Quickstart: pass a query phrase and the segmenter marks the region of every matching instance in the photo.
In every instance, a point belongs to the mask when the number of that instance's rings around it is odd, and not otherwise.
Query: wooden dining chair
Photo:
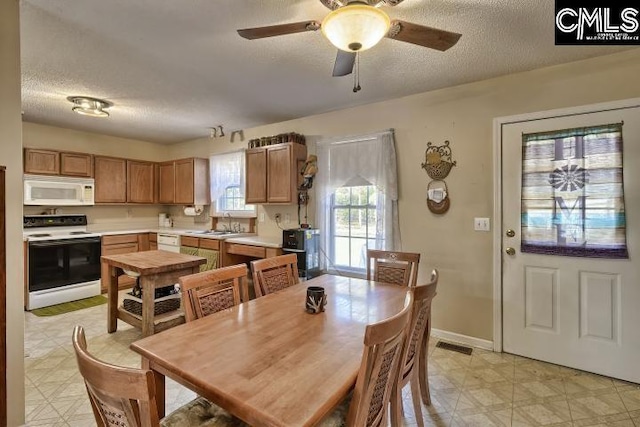
[[[386,251],[369,249],[367,251],[367,280],[372,280],[380,282],[409,286],[416,286],[420,257],[420,253]]]
[[[179,427],[183,426],[224,427],[249,426],[216,405],[201,397],[195,399],[160,420],[158,415],[153,372],[149,370],[122,367],[108,364],[97,359],[88,352],[84,331],[81,326],[75,326],[72,340],[80,373],[84,379],[97,426],[102,427],[114,426],[129,427]]]
[[[242,264],[206,271],[185,276],[179,278],[185,312],[185,318],[187,322],[198,319],[225,309],[230,308],[241,303],[241,294],[246,293],[247,281],[247,268],[245,264]]]
[[[432,301],[436,294],[438,279],[438,271],[434,269],[431,276],[430,284],[414,287],[414,297],[411,318],[407,339],[400,368],[400,374],[398,383],[394,390],[394,396],[391,401],[391,415],[396,425],[401,425],[402,411],[402,388],[410,382],[415,417],[420,427],[424,425],[420,401],[423,397],[426,405],[430,405],[430,397],[427,373],[427,347],[431,326],[430,328],[431,309]]]
[[[252,261],[251,266],[254,286],[256,297],[263,296],[294,285],[299,283],[299,279],[297,263],[297,254],[288,254],[279,256]]]
[[[404,307],[401,312],[388,319],[366,327],[364,341],[364,351],[354,390],[350,399],[347,399],[319,424],[320,427],[339,427],[343,426],[354,427],[378,427],[387,425],[388,408],[394,387],[398,381],[399,367],[410,322],[411,309],[413,305],[413,289],[407,291],[407,296]]]

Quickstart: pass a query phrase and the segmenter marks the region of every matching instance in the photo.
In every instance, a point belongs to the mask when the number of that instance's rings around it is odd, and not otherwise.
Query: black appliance
[[[284,254],[291,253],[296,253],[298,260],[298,268],[300,277],[308,279],[321,275],[319,263],[319,229],[300,229],[293,229],[283,230],[283,240],[282,249]]]

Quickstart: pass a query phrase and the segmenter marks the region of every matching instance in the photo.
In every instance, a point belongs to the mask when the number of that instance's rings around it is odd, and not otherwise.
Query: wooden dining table
[[[101,256],[101,261],[106,263],[109,269],[107,289],[108,289],[108,332],[113,334],[117,329],[117,320],[120,319],[141,329],[144,337],[184,322],[184,313],[180,310],[158,316],[154,315],[155,303],[155,289],[161,287],[177,283],[179,277],[199,272],[199,265],[206,263],[206,258],[159,250],[147,251],[105,256]],[[138,275],[142,292],[141,314],[136,315],[118,306],[118,276],[126,273]]]
[[[131,349],[141,355],[143,368],[152,370],[156,380],[158,410],[161,417],[165,412],[165,375],[223,408],[253,426],[314,426],[346,397],[355,384],[362,357],[365,326],[394,316],[403,308],[407,292],[406,287],[332,275],[323,275],[302,283],[142,339],[131,344]],[[309,314],[304,310],[307,286],[321,286],[325,288],[327,299],[325,311],[317,314]]]

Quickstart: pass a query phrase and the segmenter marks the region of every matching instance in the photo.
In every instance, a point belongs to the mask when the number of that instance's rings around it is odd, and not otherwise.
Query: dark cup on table
[[[307,293],[305,306],[308,313],[313,314],[319,313],[324,311],[324,307],[326,303],[326,299],[325,290],[323,287],[313,286],[307,287]]]

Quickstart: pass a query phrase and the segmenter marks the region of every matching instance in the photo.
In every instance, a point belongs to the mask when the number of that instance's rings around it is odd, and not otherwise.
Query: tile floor
[[[436,339],[432,339],[429,349],[429,378],[433,405],[423,410],[426,425],[439,426],[640,426],[640,386],[507,354],[501,354],[475,349],[472,357],[434,347]],[[91,426],[95,425],[83,382],[77,370],[71,343],[73,325],[80,324],[85,328],[89,350],[104,361],[125,366],[139,367],[140,357],[128,349],[130,343],[140,338],[139,331],[120,321],[117,334],[106,334],[106,305],[52,317],[38,317],[25,312],[26,421],[28,426]],[[194,397],[194,393],[167,379],[167,410],[171,411]],[[404,396],[405,406],[405,425],[416,426],[409,394]]]

